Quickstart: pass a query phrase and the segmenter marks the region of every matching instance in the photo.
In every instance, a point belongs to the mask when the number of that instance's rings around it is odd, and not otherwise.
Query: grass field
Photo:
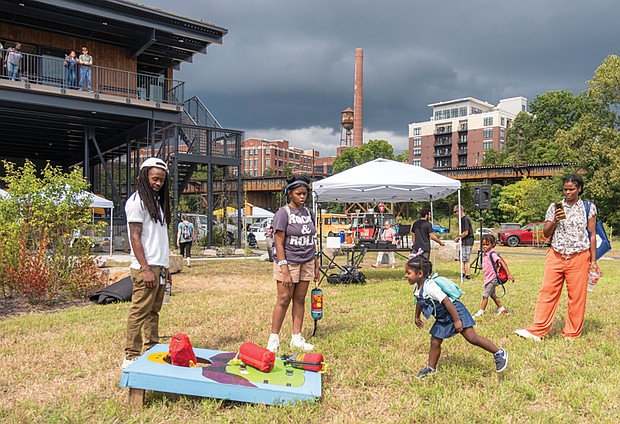
[[[513,331],[526,325],[532,318],[543,269],[543,251],[525,248],[501,249],[517,281],[509,286],[504,302],[511,315],[496,317],[492,301],[485,316],[477,321],[476,331],[506,349],[511,357],[506,372],[497,375],[491,355],[470,345],[460,335],[445,342],[436,375],[420,381],[414,375],[427,364],[430,322],[421,330],[414,326],[412,290],[404,279],[403,259],[398,259],[397,269],[370,269],[376,255],[368,255],[364,262],[367,285],[335,286],[323,283],[325,310],[316,335],[310,340],[329,363],[329,371],[323,375],[323,397],[319,402],[277,407],[148,392],[143,410],[133,410],[127,403],[127,389],[119,389],[128,304],[94,305],[0,319],[0,423],[64,422],[101,423],[177,422],[328,423],[405,422],[504,423],[509,422],[620,423],[620,330],[617,304],[620,261],[603,260],[599,263],[605,274],[593,293],[589,294],[583,337],[569,344],[560,335],[566,311],[566,293],[562,298],[553,330],[541,344],[516,337]],[[265,345],[270,331],[270,319],[275,297],[275,285],[271,277],[271,264],[250,259],[245,261],[211,261],[198,264],[174,277],[174,296],[162,313],[160,332],[163,336],[185,331],[196,347],[235,351],[244,340]],[[482,279],[481,275],[465,283],[463,301],[473,314],[479,307]],[[458,277],[458,262],[446,258],[438,263],[439,272],[454,279]],[[282,348],[287,348],[291,330],[288,316],[281,334]],[[307,309],[305,336],[310,336],[313,322]]]

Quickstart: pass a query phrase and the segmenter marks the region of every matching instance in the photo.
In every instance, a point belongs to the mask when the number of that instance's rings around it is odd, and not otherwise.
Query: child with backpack
[[[452,281],[435,275],[429,278],[432,270],[432,263],[421,257],[415,257],[407,262],[405,269],[405,275],[410,285],[415,285],[414,294],[416,299],[415,322],[417,327],[422,328],[424,324],[420,316],[421,312],[427,320],[431,315],[435,317],[435,321],[430,330],[431,338],[431,345],[429,355],[428,365],[417,374],[416,378],[424,378],[435,372],[438,360],[441,354],[441,347],[443,340],[451,337],[459,333],[470,343],[488,351],[493,354],[497,373],[501,372],[507,367],[508,355],[506,351],[499,348],[489,340],[478,335],[473,328],[475,322],[467,309],[457,298],[461,294],[450,294],[456,298],[452,299],[444,292],[453,290],[442,289],[439,284],[450,283],[453,288],[459,289]]]
[[[514,278],[510,272],[506,263],[494,250],[496,243],[495,237],[491,234],[484,234],[481,238],[481,245],[484,252],[482,263],[482,269],[484,277],[484,287],[482,293],[482,300],[480,308],[474,317],[481,317],[485,312],[489,296],[494,301],[498,308],[497,315],[508,314],[507,310],[503,305],[496,293],[496,287],[501,284],[509,280],[514,282]],[[506,272],[507,280],[501,282],[499,272],[501,266]]]

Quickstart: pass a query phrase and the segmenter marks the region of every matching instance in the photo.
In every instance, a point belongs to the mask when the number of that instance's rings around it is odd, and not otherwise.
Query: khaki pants
[[[144,346],[144,352],[159,343],[159,313],[162,306],[165,288],[165,285],[159,284],[160,280],[160,274],[168,271],[160,266],[150,266],[151,269],[155,275],[156,287],[146,287],[142,279],[141,270],[131,269],[130,272],[133,285],[132,298],[132,303],[129,309],[129,315],[127,325],[127,335],[125,349],[125,358],[132,359],[141,355]],[[142,331],[144,331],[144,341],[143,343]]]
[[[587,285],[590,256],[589,250],[571,255],[567,260],[551,248],[547,253],[544,267],[543,280],[535,310],[534,323],[527,326],[527,331],[542,338],[551,330],[560,299],[562,288],[565,281],[568,296],[566,317],[562,335],[567,338],[576,338],[581,335],[586,307]]]

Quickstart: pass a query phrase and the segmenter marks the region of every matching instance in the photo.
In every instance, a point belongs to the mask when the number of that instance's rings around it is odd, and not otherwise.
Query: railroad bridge
[[[436,173],[465,182],[479,182],[489,184],[501,180],[518,180],[524,177],[533,178],[547,178],[565,172],[566,168],[576,167],[576,162],[488,166],[464,167],[433,169]],[[286,177],[282,176],[271,177],[244,178],[242,183],[246,201],[252,204],[272,211],[277,209],[282,201],[282,190],[286,183]],[[213,180],[213,194],[225,196],[227,191],[233,193],[237,191],[237,179],[223,181]],[[207,195],[207,182],[192,181],[184,193],[189,193]],[[314,182],[326,177],[322,175],[310,177]]]

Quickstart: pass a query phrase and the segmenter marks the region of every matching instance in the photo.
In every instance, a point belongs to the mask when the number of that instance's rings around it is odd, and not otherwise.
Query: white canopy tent
[[[110,209],[110,216],[109,247],[109,255],[112,256],[113,252],[113,213],[114,203],[107,199],[98,196],[93,193],[89,192],[84,192],[83,194],[90,199],[90,208],[97,208]]]
[[[443,198],[459,190],[461,185],[460,181],[446,177],[421,167],[385,159],[379,158],[342,172],[314,183],[313,188],[316,202],[407,202],[430,201]]]
[[[458,203],[460,207],[460,181],[436,173],[422,167],[380,158],[379,158],[313,183],[313,188],[315,207],[317,203],[330,202],[416,202],[425,201],[431,203],[431,218],[433,214],[432,200],[443,198],[458,191]]]

